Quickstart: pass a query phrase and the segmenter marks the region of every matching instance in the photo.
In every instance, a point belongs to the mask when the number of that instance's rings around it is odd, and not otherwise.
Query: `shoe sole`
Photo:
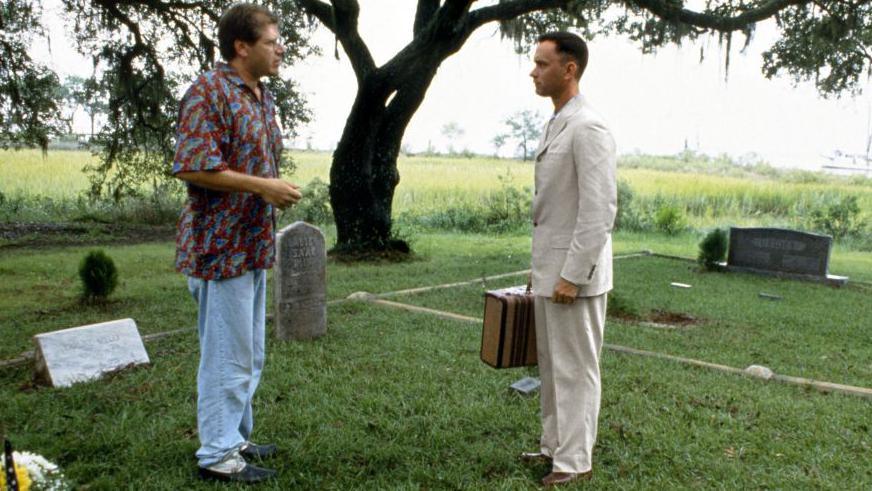
[[[199,477],[204,480],[210,480],[224,482],[233,482],[249,484],[254,484],[276,478],[277,474],[275,471],[262,469],[265,472],[260,476],[252,476],[244,477],[245,471],[234,474],[220,473],[203,468],[199,468],[198,471]]]

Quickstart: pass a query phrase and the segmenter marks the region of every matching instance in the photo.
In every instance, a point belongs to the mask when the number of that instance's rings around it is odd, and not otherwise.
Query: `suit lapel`
[[[579,94],[568,102],[560,111],[551,123],[551,127],[549,132],[547,123],[538,147],[535,154],[536,161],[539,161],[557,135],[558,135],[565,129],[570,117],[576,113],[584,104],[583,96]]]

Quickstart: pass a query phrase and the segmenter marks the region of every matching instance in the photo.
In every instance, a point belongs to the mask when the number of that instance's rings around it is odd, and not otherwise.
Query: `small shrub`
[[[87,301],[101,301],[106,299],[116,288],[118,281],[118,274],[113,260],[101,250],[95,250],[87,254],[83,259],[79,267],[79,276],[82,282],[83,290],[83,299]]]
[[[322,225],[327,225],[333,223],[333,216],[330,204],[329,188],[328,184],[316,177],[305,186],[302,190],[303,197],[299,203],[290,209],[290,216],[296,220],[301,220],[311,224]]]
[[[655,227],[658,231],[673,235],[685,230],[687,226],[686,218],[684,210],[676,205],[669,204],[665,204],[657,209],[654,222]]]
[[[825,206],[811,210],[810,216],[812,228],[816,230],[830,235],[834,238],[839,239],[843,238],[849,235],[856,234],[862,230],[864,226],[860,217],[860,209],[857,196],[850,195],[837,197],[834,201]]]
[[[531,198],[529,190],[521,190],[515,187],[511,187],[504,183],[502,189],[490,193],[486,198],[485,211],[485,223],[489,231],[503,232],[520,228],[530,221]]]
[[[728,235],[726,231],[720,228],[716,228],[708,233],[699,244],[699,252],[698,261],[706,270],[717,270],[719,262],[723,261],[726,255],[728,246]]]

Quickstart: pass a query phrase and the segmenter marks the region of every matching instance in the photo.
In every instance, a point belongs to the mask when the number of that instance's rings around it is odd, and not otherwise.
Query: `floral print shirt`
[[[181,101],[177,128],[175,154],[172,170],[173,174],[192,171],[218,171],[229,170],[261,177],[278,177],[278,164],[282,149],[281,131],[275,120],[275,102],[271,93],[260,83],[261,101],[246,84],[233,67],[219,62],[215,69],[200,75],[188,90]],[[186,275],[207,280],[215,280],[239,276],[251,270],[271,268],[275,259],[275,221],[273,208],[259,196],[251,193],[215,191],[188,183],[188,199],[178,221],[176,269]]]

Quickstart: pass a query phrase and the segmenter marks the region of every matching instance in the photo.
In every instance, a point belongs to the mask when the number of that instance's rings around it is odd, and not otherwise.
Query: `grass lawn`
[[[328,308],[328,336],[308,343],[269,343],[266,372],[256,400],[256,439],[278,442],[283,452],[267,464],[280,469],[280,480],[259,489],[532,489],[547,469],[522,465],[516,458],[520,451],[534,449],[538,433],[538,400],[511,394],[508,384],[536,370],[492,370],[479,361],[480,326],[359,303],[341,303]],[[868,489],[872,484],[872,435],[869,399],[817,392],[606,350],[603,354],[603,404],[595,458],[596,476],[587,489],[688,488]],[[700,274],[691,263],[661,258],[618,259],[614,302],[642,317],[657,309],[690,314],[702,322],[686,330],[666,331],[640,327],[632,320],[608,319],[606,342],[740,366],[766,364],[777,372],[872,387],[872,333],[869,329],[871,289],[861,284],[841,289],[742,275]],[[196,479],[193,453],[197,446],[195,414],[196,334],[192,331],[147,343],[152,365],[63,390],[32,386],[28,367],[0,368],[0,422],[18,449],[37,452],[60,464],[71,481],[88,489],[225,489]],[[132,316],[143,334],[193,326],[196,311],[172,265],[172,243],[104,247],[117,263],[122,281],[111,305],[83,308],[76,301],[76,267],[87,248],[73,247],[32,251],[4,251],[0,259],[0,360],[29,349],[33,333]],[[339,299],[354,291],[380,292],[458,281],[525,269],[529,262],[529,237],[428,234],[415,239],[418,260],[400,264],[328,265],[329,298]],[[480,285],[393,299],[480,317]],[[615,254],[645,249],[693,257],[697,238],[618,234]],[[835,250],[833,273],[872,278],[868,256]],[[521,276],[489,283],[488,288],[523,282]],[[762,291],[783,296],[783,301],[764,301],[756,296]],[[668,287],[671,280],[694,285],[688,291]]]

